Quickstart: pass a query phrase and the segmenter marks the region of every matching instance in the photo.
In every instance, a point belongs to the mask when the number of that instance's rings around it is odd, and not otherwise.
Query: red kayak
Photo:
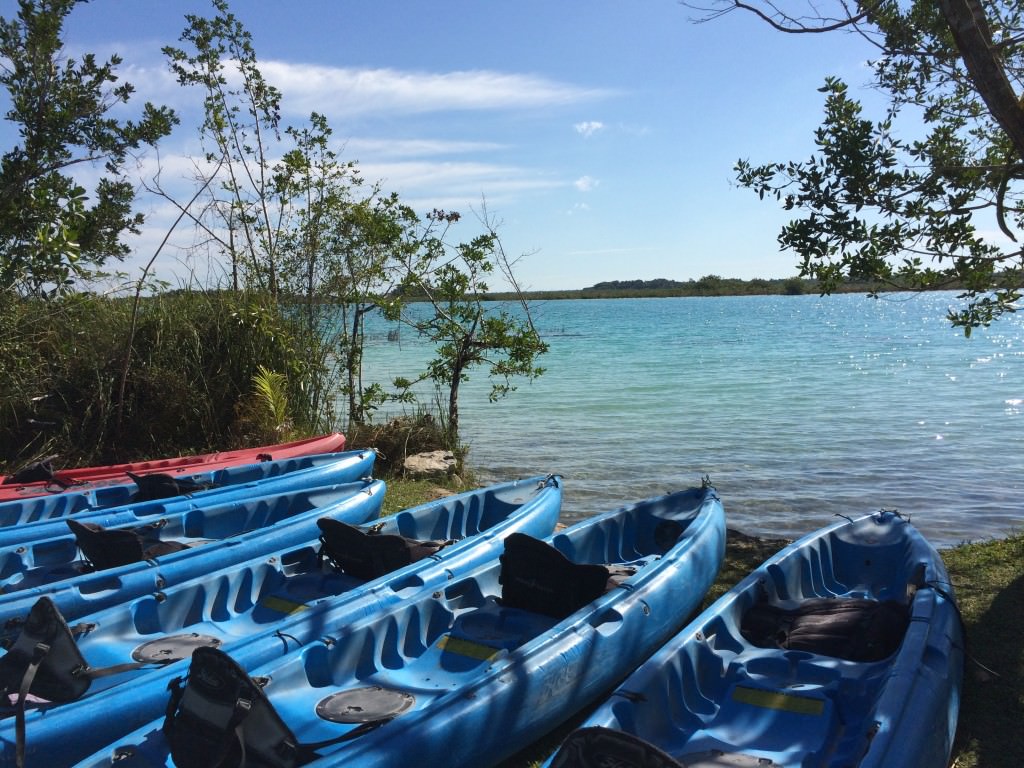
[[[317,454],[339,452],[345,447],[345,436],[339,433],[332,434],[286,443],[214,453],[103,466],[75,468],[51,471],[47,462],[39,462],[13,475],[0,475],[0,502],[74,489],[83,490],[93,487],[132,482],[128,473],[139,474],[161,473],[174,475],[194,473],[224,467]]]

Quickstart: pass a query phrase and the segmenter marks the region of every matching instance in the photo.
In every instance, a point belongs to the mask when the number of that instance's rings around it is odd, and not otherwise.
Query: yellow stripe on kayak
[[[500,649],[495,648],[463,639],[446,635],[441,638],[438,644],[440,649],[447,652],[479,660],[488,660],[498,655]]]
[[[268,609],[287,615],[293,614],[306,609],[306,605],[271,595],[265,597],[259,601],[260,605]]]
[[[738,686],[733,690],[733,699],[738,702],[764,708],[784,711],[808,715],[820,716],[824,710],[824,701],[817,699],[779,691],[774,691]]]

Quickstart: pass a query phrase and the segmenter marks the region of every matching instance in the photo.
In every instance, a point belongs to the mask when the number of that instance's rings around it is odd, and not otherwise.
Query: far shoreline
[[[519,292],[490,292],[484,295],[488,301],[527,301],[605,299],[677,298],[743,296],[787,296],[841,294],[847,293],[872,295],[920,290],[907,287],[867,281],[849,281],[826,287],[818,281],[799,277],[743,280],[710,275],[700,279],[683,282],[662,279],[601,282],[583,289],[525,291]],[[943,291],[962,289],[961,285],[951,284],[928,290]]]

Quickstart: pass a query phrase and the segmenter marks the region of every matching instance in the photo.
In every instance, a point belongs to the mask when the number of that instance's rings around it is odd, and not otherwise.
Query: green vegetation
[[[353,424],[346,434],[348,445],[354,448],[372,447],[379,453],[375,465],[375,475],[383,477],[402,477],[404,457],[419,453],[446,448],[446,428],[428,410],[421,409],[415,412],[382,424]],[[404,496],[408,494],[405,485],[400,485],[397,492]],[[420,488],[415,484],[411,484],[413,489]]]
[[[1024,720],[1024,557],[1024,534],[1019,533],[1004,540],[966,544],[942,553],[951,575],[967,629],[967,651],[971,658],[966,665],[962,703],[953,764],[958,768],[1015,768],[1024,764],[1024,740],[1021,736],[1021,724]]]
[[[814,133],[815,151],[807,160],[756,164],[742,158],[735,167],[739,184],[801,216],[781,228],[779,245],[799,255],[801,276],[817,279],[826,293],[850,278],[914,289],[961,287],[966,307],[949,312],[950,321],[969,335],[972,328],[986,325],[1015,309],[1024,289],[1024,253],[1019,244],[1024,226],[1024,104],[1015,88],[1024,73],[1024,8],[1011,0],[916,0],[912,2],[830,3],[812,6],[765,1],[716,0],[709,5],[687,2],[707,19],[740,9],[753,13],[778,30],[795,33],[843,31],[856,33],[867,42],[872,88],[886,103],[876,119],[867,118],[863,104],[838,77],[826,77],[820,90],[825,96],[823,124]]]
[[[69,290],[74,278],[84,278],[110,258],[121,259],[129,250],[120,240],[121,233],[138,231],[143,216],[132,211],[135,194],[133,183],[125,177],[127,156],[144,145],[152,146],[170,132],[177,119],[171,110],[146,103],[138,120],[119,121],[110,115],[128,102],[134,88],[128,83],[119,83],[114,69],[121,63],[117,56],[101,64],[89,53],[79,60],[63,58],[62,25],[77,0],[49,0],[46,4],[20,0],[18,19],[0,19],[0,83],[9,93],[10,107],[4,118],[16,125],[22,142],[4,153],[0,161],[0,291],[15,291],[27,296]],[[102,169],[90,205],[87,192],[69,173],[82,163]]]
[[[118,83],[116,55],[101,66],[90,53],[75,62],[64,55],[63,22],[79,0],[20,0],[16,18],[0,18],[0,81],[12,99],[6,118],[18,124],[20,141],[0,161],[0,321],[0,462],[16,465],[56,451],[61,466],[163,455],[335,429],[341,422],[350,433],[371,425],[374,412],[386,401],[400,401],[420,409],[411,385],[428,379],[445,396],[439,438],[460,456],[458,406],[459,387],[476,369],[493,379],[492,400],[514,391],[516,379],[540,376],[537,358],[545,352],[521,297],[510,312],[484,304],[486,274],[499,270],[516,283],[497,232],[484,220],[484,233],[454,241],[459,213],[435,211],[423,217],[377,187],[365,189],[355,161],[343,162],[332,148],[332,128],[315,112],[304,125],[282,126],[279,91],[262,76],[251,36],[224,0],[212,0],[210,17],[189,14],[178,44],[163,49],[177,83],[202,99],[201,158],[192,158],[199,174],[189,200],[179,200],[161,184],[159,171],[142,185],[180,213],[171,231],[185,221],[226,284],[193,282],[172,293],[148,274],[159,248],[138,280],[117,274],[121,287],[100,298],[99,268],[128,255],[120,235],[137,231],[143,219],[132,211],[136,186],[125,178],[124,161],[131,151],[154,145],[177,124],[173,111],[146,104],[138,121],[117,122],[107,112],[126,109],[133,88]],[[389,382],[363,381],[364,319],[375,311],[410,326],[436,344],[436,354],[427,366]],[[77,165],[102,166],[105,174],[90,199],[64,172]],[[407,312],[407,292],[429,303],[432,313]]]
[[[512,271],[493,226],[469,243],[461,243],[451,255],[440,237],[431,237],[406,269],[402,287],[423,298],[433,311],[425,316],[404,321],[421,337],[435,343],[435,355],[419,379],[431,379],[439,390],[446,390],[445,428],[447,446],[459,447],[459,415],[458,398],[461,384],[468,380],[470,369],[487,365],[492,387],[489,398],[492,402],[514,391],[513,380],[518,377],[532,380],[544,373],[535,360],[549,349],[534,328],[526,301],[518,297],[521,318],[506,310],[488,311],[484,305],[488,288],[485,281],[498,263],[508,276]],[[459,214],[435,210],[428,218],[432,223],[446,227],[459,220]],[[384,314],[401,321],[403,315],[392,306]],[[416,382],[407,380],[401,383],[407,392]]]
[[[826,293],[817,280],[794,277],[779,279],[767,279],[757,278],[746,280],[708,275],[697,280],[677,281],[660,278],[652,280],[629,280],[601,282],[587,288],[577,290],[529,291],[518,294],[497,292],[486,295],[489,300],[508,301],[517,299],[536,300],[684,297],[755,295],[797,295]],[[849,280],[830,289],[829,293],[859,293],[875,295],[883,292],[901,290],[897,287],[876,282]]]
[[[301,326],[278,311],[265,295],[241,292],[208,293],[184,291],[142,299],[133,318],[131,301],[80,293],[47,300],[23,299],[0,293],[0,461],[14,467],[39,456],[60,455],[59,466],[115,462],[273,442],[310,432],[318,421],[306,394],[318,373],[302,352],[309,347]]]

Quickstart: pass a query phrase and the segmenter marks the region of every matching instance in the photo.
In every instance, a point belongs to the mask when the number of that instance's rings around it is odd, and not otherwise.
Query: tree
[[[735,166],[740,184],[780,201],[785,209],[804,213],[781,230],[779,244],[799,254],[801,276],[817,278],[826,293],[848,278],[913,289],[960,288],[964,306],[949,312],[950,321],[969,335],[972,328],[986,326],[1015,307],[1024,287],[1024,254],[1018,242],[1024,230],[1024,108],[1014,86],[1024,74],[1024,19],[1019,3],[996,0],[915,0],[911,4],[887,0],[850,5],[838,0],[831,15],[814,5],[807,16],[772,4],[722,0],[706,11],[705,20],[735,10],[751,11],[778,30],[799,33],[845,30],[861,35],[877,52],[871,62],[872,86],[888,100],[885,115],[870,120],[845,83],[831,76],[824,81],[825,117],[814,138],[817,151],[807,160],[756,165],[744,159]]]
[[[210,18],[186,14],[187,26],[179,38],[189,49],[166,46],[163,50],[180,85],[200,87],[204,93],[204,117],[200,134],[207,143],[205,160],[212,173],[224,176],[206,211],[213,216],[211,221],[195,219],[208,236],[218,244],[230,260],[233,287],[237,290],[243,280],[276,298],[278,287],[278,243],[280,210],[272,208],[275,192],[270,149],[280,137],[280,92],[264,79],[258,64],[250,33],[230,11],[226,0],[211,0],[216,15]],[[241,76],[240,85],[234,85],[229,68],[236,68]]]
[[[430,300],[436,316],[416,323],[419,330],[440,345],[438,359],[427,374],[450,389],[451,434],[457,436],[458,388],[469,368],[487,361],[504,383],[495,385],[493,397],[511,391],[510,377],[540,375],[531,361],[544,347],[531,326],[528,332],[510,317],[483,311],[481,275],[498,267],[511,276],[509,260],[496,257],[500,244],[493,232],[455,249],[433,230],[456,221],[458,215],[438,214],[423,227],[418,216],[394,194],[384,196],[376,185],[359,197],[362,182],[355,162],[342,162],[331,146],[332,131],[325,117],[314,112],[306,126],[281,130],[279,110],[281,95],[261,74],[250,34],[230,11],[226,0],[212,0],[213,18],[188,15],[181,48],[163,48],[180,85],[200,87],[204,94],[204,121],[200,133],[209,146],[205,158],[208,170],[199,180],[216,192],[203,212],[189,217],[230,259],[233,284],[265,291],[287,313],[299,304],[312,348],[306,353],[320,377],[310,400],[333,417],[332,394],[346,396],[349,423],[364,423],[381,403],[390,399],[411,400],[407,385],[387,393],[380,384],[362,382],[363,332],[366,316],[379,309],[394,318],[402,315],[401,285]],[[280,153],[282,141],[291,141],[291,147]]]
[[[435,357],[429,362],[425,376],[447,390],[446,429],[451,446],[457,448],[459,433],[459,394],[461,384],[468,380],[471,368],[486,365],[492,381],[491,402],[515,390],[514,377],[536,378],[544,372],[535,360],[549,349],[535,329],[526,302],[520,302],[522,312],[517,317],[506,309],[488,307],[483,300],[488,289],[485,279],[497,268],[501,269],[519,294],[511,269],[494,227],[485,220],[486,232],[452,248],[445,240],[448,228],[460,219],[459,213],[435,210],[427,218],[429,235],[423,239],[421,248],[407,266],[404,287],[409,296],[427,301],[431,309],[424,317],[405,319],[417,332],[437,344]]]
[[[84,277],[110,259],[123,259],[130,249],[120,240],[124,232],[138,233],[144,216],[133,212],[134,185],[125,178],[124,167],[130,154],[144,145],[154,146],[178,121],[172,110],[146,103],[140,119],[120,121],[110,116],[112,109],[129,101],[135,89],[128,83],[119,83],[116,71],[122,60],[116,55],[101,64],[92,53],[83,55],[80,61],[64,56],[62,38],[64,21],[79,0],[20,0],[16,19],[0,18],[0,83],[7,89],[11,103],[5,117],[19,126],[20,143],[0,157],[0,290],[13,289],[26,295],[67,290],[77,277]],[[78,168],[102,166],[104,173],[90,196],[73,174]]]
[[[285,203],[279,242],[282,284],[290,296],[302,298],[309,335],[321,338],[322,366],[334,365],[327,378],[346,399],[349,423],[364,424],[379,405],[392,397],[378,383],[363,384],[362,373],[364,327],[367,316],[394,301],[392,294],[399,281],[398,266],[403,263],[402,253],[416,248],[415,226],[420,222],[411,209],[401,203],[397,195],[382,195],[378,186],[371,187],[363,197],[356,197],[363,184],[355,162],[342,162],[329,144],[332,131],[324,117],[314,113],[307,128],[286,130],[296,144],[275,168],[275,189]]]

